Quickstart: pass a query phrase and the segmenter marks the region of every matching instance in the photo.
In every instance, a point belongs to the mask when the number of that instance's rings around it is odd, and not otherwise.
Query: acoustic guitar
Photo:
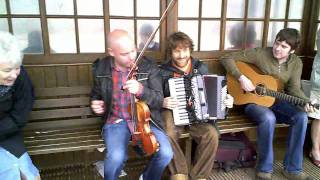
[[[283,100],[293,104],[303,106],[310,102],[300,98],[280,92],[283,89],[279,80],[269,75],[263,75],[259,69],[253,65],[243,62],[237,60],[236,64],[241,73],[250,79],[255,86],[255,91],[251,92],[247,92],[242,89],[239,81],[230,74],[227,74],[227,83],[228,91],[234,98],[234,104],[241,105],[250,103],[254,103],[262,106],[269,107],[273,105],[276,99]],[[319,104],[312,105],[317,109],[319,109]]]

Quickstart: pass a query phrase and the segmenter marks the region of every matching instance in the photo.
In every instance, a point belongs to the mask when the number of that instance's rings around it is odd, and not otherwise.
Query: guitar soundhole
[[[255,93],[260,96],[264,96],[266,94],[266,90],[265,85],[261,84],[259,84],[256,86]]]

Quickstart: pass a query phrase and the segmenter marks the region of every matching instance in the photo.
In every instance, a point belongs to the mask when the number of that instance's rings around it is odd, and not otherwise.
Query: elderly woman
[[[21,49],[17,40],[15,37],[8,33],[0,31],[0,161],[1,159],[0,168],[0,180],[16,180],[20,179],[25,180],[29,180],[40,179],[39,172],[37,168],[33,164],[25,148],[22,129],[27,124],[27,115],[31,110],[33,103],[33,88],[30,80],[26,72],[21,65],[23,56]]]

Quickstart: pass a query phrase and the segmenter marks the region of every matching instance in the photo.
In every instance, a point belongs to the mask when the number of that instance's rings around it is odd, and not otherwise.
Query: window
[[[20,41],[21,39],[21,44],[25,49],[25,53],[34,54],[44,54],[41,25],[40,16],[39,4],[37,0],[11,0],[7,1],[3,0],[0,0],[0,31],[11,31],[17,36]],[[5,3],[8,2],[8,4]]]
[[[45,3],[46,15],[49,39],[50,53],[54,54],[55,53],[105,53],[105,32],[104,25],[105,23],[103,13],[103,0],[93,0],[89,1],[79,0],[46,0]]]
[[[108,32],[118,28],[127,30],[132,36],[138,48],[141,49],[151,33],[158,25],[160,17],[170,0],[50,0],[0,0],[0,30],[12,32],[20,39],[25,47],[26,56],[24,62],[28,64],[42,64],[87,63],[105,55],[107,51],[106,36]],[[304,14],[310,15],[315,18],[314,10],[320,3],[303,0],[183,0],[178,2],[168,17],[167,21],[162,24],[154,39],[148,47],[146,54],[158,60],[163,61],[165,54],[165,41],[171,32],[178,31],[183,31],[193,39],[195,47],[194,57],[209,59],[220,57],[223,51],[260,47],[271,46],[278,31],[286,26],[302,30],[303,25],[307,26],[311,18],[303,18]],[[314,46],[314,41],[308,43],[307,39],[312,39],[320,22],[320,18],[314,21],[317,27],[305,29],[303,42],[306,49]]]
[[[178,4],[178,30],[186,33],[194,40],[195,50],[201,52],[205,51],[230,50],[267,46],[271,46],[278,31],[285,27],[295,28],[301,31],[301,27],[303,20],[303,16],[304,0],[239,0],[235,1],[229,0],[188,0]],[[265,13],[270,12],[270,14]]]
[[[160,16],[160,0],[109,0],[110,24],[110,31],[119,28],[127,30],[131,34],[135,41],[140,51],[151,34],[157,27],[159,22]],[[147,50],[152,51],[160,51],[160,32],[158,31],[154,39],[147,48]],[[127,6],[123,6],[124,3]]]
[[[26,61],[33,63],[49,63],[49,62],[41,62],[41,59],[50,61],[50,63],[76,61],[87,62],[89,57],[90,61],[106,53],[106,34],[111,31],[117,28],[125,29],[131,34],[138,48],[141,49],[149,36],[158,25],[161,13],[161,7],[166,7],[165,1],[155,0],[59,0],[0,0],[0,30],[5,31],[10,31],[21,39],[25,48]],[[159,57],[160,53],[160,37],[162,30],[160,30],[147,48],[148,51],[153,51],[152,56]],[[28,56],[30,55],[43,55],[41,56]]]
[[[267,43],[270,47],[273,43],[274,39],[276,35],[279,30],[285,27],[295,28],[301,32],[301,25],[303,21],[303,14],[304,0],[271,0],[270,15],[270,20],[268,32],[268,38]]]

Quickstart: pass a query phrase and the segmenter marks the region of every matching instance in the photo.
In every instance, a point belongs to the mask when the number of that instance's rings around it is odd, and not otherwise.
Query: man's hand
[[[123,89],[124,89],[128,90],[131,94],[137,95],[136,94],[141,92],[143,88],[142,84],[136,80],[132,79],[127,81],[126,80],[125,86],[124,84]]]
[[[176,98],[172,97],[168,97],[164,98],[162,107],[164,108],[171,109],[171,110],[178,106],[178,102]]]
[[[95,114],[100,115],[104,113],[105,111],[105,106],[104,101],[100,100],[95,100],[91,101],[91,108]]]
[[[254,91],[255,90],[255,86],[253,85],[252,81],[245,76],[243,75],[241,75],[239,79],[238,79],[241,85],[242,89],[248,92]]]
[[[308,102],[304,107],[304,110],[307,112],[311,113],[315,112],[315,110],[314,106],[311,106],[316,103],[317,103],[317,99],[313,99],[315,100],[311,100],[309,104]]]
[[[224,103],[227,108],[232,108],[233,107],[234,99],[230,94],[227,94],[226,98],[223,103]]]

